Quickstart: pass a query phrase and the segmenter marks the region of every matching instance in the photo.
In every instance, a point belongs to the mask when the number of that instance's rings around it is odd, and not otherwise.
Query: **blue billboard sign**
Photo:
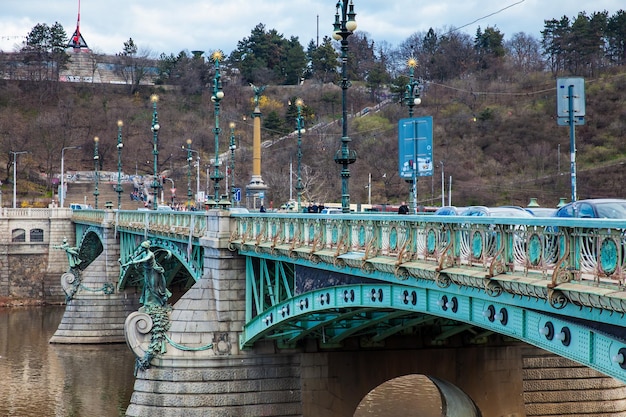
[[[401,119],[399,122],[398,135],[399,161],[399,174],[402,179],[413,179],[414,175],[418,177],[433,175],[433,157],[432,153],[433,143],[433,121],[431,116]]]

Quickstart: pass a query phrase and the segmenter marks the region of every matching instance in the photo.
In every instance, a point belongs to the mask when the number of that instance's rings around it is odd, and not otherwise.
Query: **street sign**
[[[416,169],[415,176],[433,176],[433,159],[432,155],[433,141],[433,121],[431,116],[401,119],[399,122],[398,134],[399,160],[399,174],[402,179],[412,180],[414,175],[414,169]]]
[[[234,201],[236,202],[240,202],[241,200],[241,188],[235,188],[234,191]]]
[[[557,78],[557,117],[562,118],[569,118],[570,114],[570,86],[572,93],[572,108],[574,117],[585,117],[585,101],[584,78],[580,77]]]

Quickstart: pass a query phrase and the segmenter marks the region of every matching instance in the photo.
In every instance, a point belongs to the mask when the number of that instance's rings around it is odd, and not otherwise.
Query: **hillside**
[[[201,152],[201,189],[206,187],[206,168],[214,154],[214,120],[209,88],[197,95],[184,94],[178,89],[142,85],[132,96],[126,86],[101,84],[0,81],[0,163],[5,169],[0,175],[5,206],[9,206],[12,189],[13,151],[29,151],[18,157],[18,199],[30,204],[39,198],[50,200],[54,187],[51,177],[60,172],[61,148],[69,146],[82,146],[65,154],[65,170],[89,170],[94,168],[93,137],[99,136],[100,170],[117,171],[117,120],[123,120],[123,172],[152,174],[151,93],[159,94],[159,167],[177,183],[179,195],[186,194],[188,177],[187,154],[181,149],[187,138],[192,138],[192,148]],[[448,84],[426,83],[422,96],[422,104],[415,109],[415,116],[433,115],[435,176],[419,180],[419,200],[426,205],[441,203],[441,167],[443,162],[446,192],[452,176],[452,203],[456,205],[485,204],[527,204],[532,196],[542,205],[555,206],[560,197],[570,198],[570,144],[569,129],[556,124],[556,81],[547,73],[520,73],[513,79],[482,80],[478,77],[459,80]],[[626,68],[617,68],[614,72],[586,80],[586,124],[576,128],[578,197],[625,197],[622,187],[626,157]],[[279,115],[288,130],[295,130],[296,120],[286,120],[290,100],[300,96],[306,104],[306,132],[302,138],[302,164],[307,196],[321,202],[341,201],[340,167],[333,162],[333,155],[340,147],[341,125],[335,122],[341,117],[341,90],[336,86],[307,80],[302,86],[268,86],[264,93],[268,100],[262,111],[264,120],[273,112]],[[407,108],[393,102],[380,110],[349,121],[350,148],[358,152],[357,162],[351,166],[350,192],[352,203],[366,203],[368,198],[368,176],[372,178],[371,203],[394,203],[408,199],[409,185],[397,177],[397,121],[407,116]],[[229,122],[236,122],[235,185],[245,187],[250,178],[252,161],[252,89],[233,76],[225,80],[220,115],[220,153],[227,152],[230,135]],[[276,206],[288,199],[290,163],[295,176],[297,160],[295,136],[263,149],[262,177],[270,187],[266,198]],[[376,106],[377,102],[360,83],[354,83],[349,92],[348,108],[351,114]],[[262,140],[278,139],[283,133],[263,128]],[[195,191],[195,169],[191,167],[191,186]]]

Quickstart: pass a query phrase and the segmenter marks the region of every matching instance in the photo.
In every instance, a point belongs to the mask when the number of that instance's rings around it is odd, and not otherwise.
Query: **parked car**
[[[342,209],[334,208],[325,208],[319,213],[322,214],[342,214]]]
[[[236,214],[245,214],[249,213],[249,210],[247,208],[243,207],[231,207],[227,210],[229,210],[229,212]]]
[[[533,216],[538,217],[553,217],[555,213],[557,210],[556,208],[538,207],[530,207],[524,209],[533,215]]]
[[[471,206],[462,211],[460,215],[465,216],[481,216],[504,217],[524,217],[529,218],[534,216],[521,207],[517,206],[501,206],[495,207],[475,206]]]
[[[626,199],[587,199],[569,203],[557,210],[554,216],[568,218],[597,218],[620,219],[626,219]]]
[[[448,206],[444,206],[437,209],[434,213],[434,215],[461,215],[459,214],[467,208],[464,207]]]

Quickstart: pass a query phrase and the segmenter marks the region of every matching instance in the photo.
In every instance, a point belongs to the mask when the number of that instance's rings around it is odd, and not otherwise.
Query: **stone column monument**
[[[251,180],[246,187],[246,191],[247,207],[256,208],[261,206],[265,197],[264,193],[268,188],[261,176],[261,112],[259,106],[259,100],[261,93],[265,90],[266,86],[257,87],[251,84],[254,92],[254,98],[255,108],[253,114],[253,167]]]

